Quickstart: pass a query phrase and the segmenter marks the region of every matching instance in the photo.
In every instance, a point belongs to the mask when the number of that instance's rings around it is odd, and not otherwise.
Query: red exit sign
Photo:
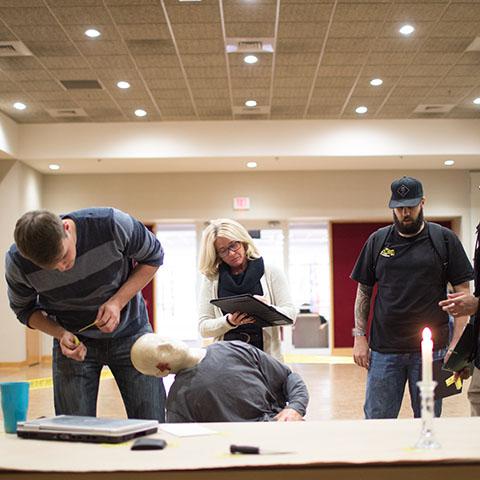
[[[250,208],[250,198],[248,197],[234,197],[233,200],[233,209],[236,210],[249,210]]]

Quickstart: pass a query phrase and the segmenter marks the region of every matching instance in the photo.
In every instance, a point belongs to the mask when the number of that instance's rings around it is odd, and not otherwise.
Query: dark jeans
[[[82,340],[87,348],[86,359],[82,362],[76,361],[63,356],[58,341],[54,339],[53,354],[53,375],[55,411],[57,415],[63,414],[89,416],[96,416],[96,407],[101,369],[105,365],[109,366],[118,386],[129,418],[148,419],[155,419],[161,422],[165,422],[165,391],[162,379],[143,375],[134,368],[130,359],[130,351],[133,344],[140,336],[151,331],[150,325],[140,332],[130,337],[103,339],[90,339],[83,336]]]
[[[403,354],[383,353],[371,351],[370,365],[367,377],[366,398],[364,407],[365,419],[397,418],[401,405],[407,380],[411,399],[411,405],[415,418],[421,417],[421,400],[417,384],[421,379],[422,362],[420,352]],[[440,417],[442,409],[442,399],[435,400],[434,409],[436,417]],[[433,360],[442,359],[446,353],[446,348],[433,352]]]

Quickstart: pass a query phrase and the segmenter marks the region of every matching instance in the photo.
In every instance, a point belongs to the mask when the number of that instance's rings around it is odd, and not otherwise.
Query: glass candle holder
[[[435,381],[429,382],[425,382],[419,381],[417,384],[420,390],[421,400],[421,419],[422,425],[420,437],[415,445],[415,448],[420,449],[437,449],[441,447],[439,443],[435,439],[433,430],[434,410],[434,391],[437,384]]]

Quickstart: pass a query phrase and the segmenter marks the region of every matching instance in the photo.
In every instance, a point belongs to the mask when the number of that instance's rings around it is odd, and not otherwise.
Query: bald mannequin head
[[[165,338],[153,333],[148,333],[139,338],[132,347],[131,352],[131,360],[135,368],[143,374],[158,377],[163,377],[171,373],[177,373],[183,369],[190,368],[198,364],[206,354],[202,349],[189,348],[187,344],[179,340]]]

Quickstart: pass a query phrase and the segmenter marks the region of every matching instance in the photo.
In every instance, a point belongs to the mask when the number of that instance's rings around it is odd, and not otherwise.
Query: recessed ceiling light
[[[94,29],[87,29],[84,33],[87,37],[92,38],[96,38],[100,36],[101,34],[98,30]]]
[[[15,102],[13,105],[14,108],[18,110],[25,110],[27,108],[25,104],[21,102]]]
[[[368,109],[366,106],[360,106],[355,109],[356,113],[360,114],[364,114],[367,113]]]
[[[444,165],[447,166],[452,166],[456,163],[455,162],[454,160],[446,160],[445,162],[444,160]]]
[[[53,171],[56,171],[60,169],[60,165],[56,164],[49,164],[48,168]]]
[[[479,105],[480,105],[480,97],[478,97],[474,99],[473,102],[474,104]]]
[[[116,84],[118,88],[122,89],[126,89],[130,88],[130,83],[126,81],[120,81]]]
[[[138,117],[143,117],[147,115],[147,112],[145,110],[141,109],[136,109],[134,112],[134,114]]]
[[[407,25],[403,25],[399,30],[399,32],[403,35],[407,36],[412,34],[415,30],[415,29],[412,25],[406,24]]]
[[[252,169],[257,167],[257,162],[253,161],[249,161],[248,163],[247,161],[247,165],[246,163],[247,168],[251,168]]]
[[[258,62],[258,57],[257,57],[254,55],[246,55],[244,58],[244,62],[248,64],[254,64]]]
[[[370,83],[373,86],[379,86],[383,84],[383,80],[379,78],[375,78],[371,80]]]
[[[245,102],[245,106],[252,108],[257,106],[257,102],[254,100],[248,100]]]

